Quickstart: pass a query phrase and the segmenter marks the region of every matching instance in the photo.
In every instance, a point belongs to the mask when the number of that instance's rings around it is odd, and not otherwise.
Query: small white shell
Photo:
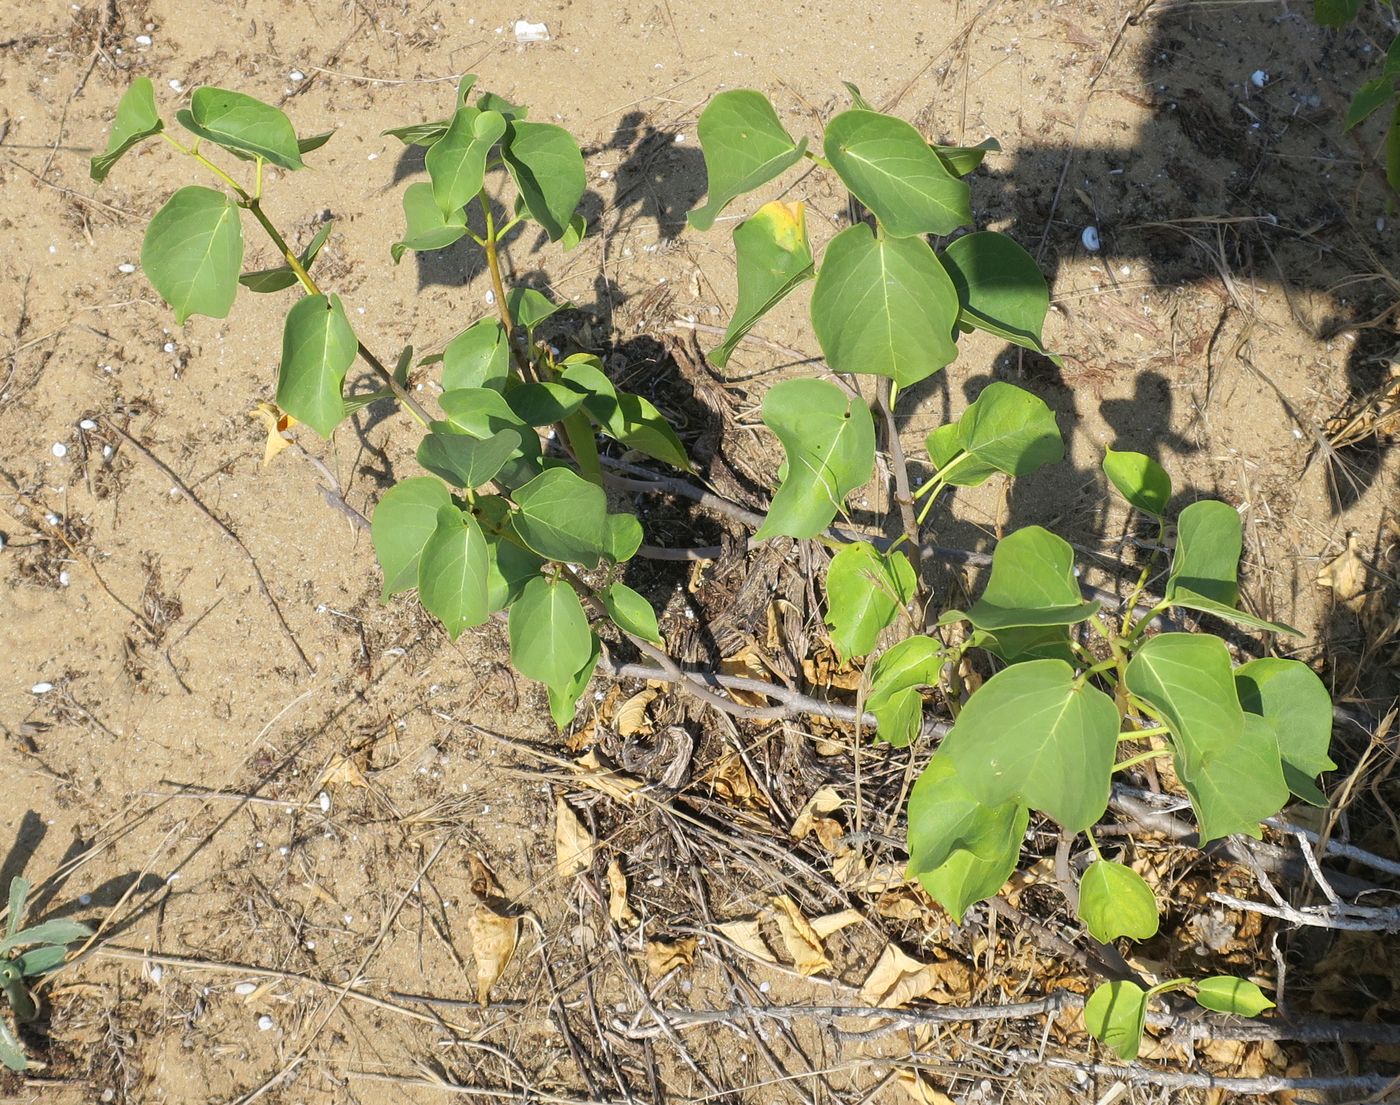
[[[1099,231],[1096,226],[1090,225],[1084,228],[1081,235],[1081,241],[1084,248],[1090,252],[1098,252],[1101,248],[1101,241]]]

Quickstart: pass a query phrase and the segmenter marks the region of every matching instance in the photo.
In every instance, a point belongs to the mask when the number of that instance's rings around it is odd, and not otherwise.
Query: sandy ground
[[[909,449],[991,375],[1029,385],[1055,407],[1071,448],[1065,465],[1000,492],[957,499],[939,529],[947,543],[986,549],[996,531],[1035,521],[1055,526],[1106,565],[1126,538],[1122,510],[1107,506],[1097,462],[1105,443],[1152,453],[1171,469],[1183,496],[1220,495],[1245,512],[1247,602],[1306,631],[1286,652],[1318,663],[1343,693],[1381,701],[1395,680],[1314,578],[1355,533],[1359,552],[1383,565],[1396,503],[1395,454],[1361,447],[1330,464],[1318,445],[1330,422],[1385,382],[1397,341],[1383,314],[1396,298],[1395,241],[1380,191],[1362,163],[1379,136],[1340,137],[1340,109],[1376,54],[1376,39],[1319,32],[1300,3],[808,4],[534,2],[528,10],[490,3],[115,0],[74,4],[9,0],[0,24],[0,501],[0,828],[11,873],[46,881],[39,909],[107,923],[102,950],[57,980],[34,1052],[47,1068],[0,1084],[15,1100],[187,1102],[447,1100],[439,1083],[574,1099],[755,1101],[917,1100],[897,1072],[913,1068],[958,1100],[1097,1099],[1113,1082],[991,1063],[979,1037],[898,1035],[860,1046],[815,1026],[657,1031],[639,1002],[711,1008],[737,1000],[846,1004],[891,936],[964,965],[948,1000],[1012,1000],[1004,972],[1018,962],[1058,986],[1073,969],[1024,946],[870,908],[878,894],[805,888],[809,913],[860,907],[868,920],[832,938],[829,981],[742,959],[742,981],[708,938],[692,968],[645,996],[634,934],[609,925],[595,896],[610,855],[622,857],[645,936],[682,937],[729,918],[751,916],[798,874],[736,862],[711,789],[695,841],[570,780],[539,689],[511,676],[497,625],[451,642],[405,599],[383,606],[369,540],[321,498],[321,475],[291,450],[265,469],[254,405],[271,397],[283,307],[244,293],[228,319],[177,326],[134,265],[146,219],[188,172],[159,142],[128,156],[99,190],[85,171],[130,78],[150,74],[167,119],[200,83],[237,88],[281,104],[303,134],[337,128],[309,171],[269,182],[269,214],[301,243],[329,212],[337,224],[320,264],[365,343],[389,360],[405,342],[428,351],[486,309],[486,277],[467,249],[391,265],[402,187],[423,169],[383,128],[441,116],[460,72],[576,132],[588,153],[590,240],[564,256],[523,235],[510,246],[513,272],[573,303],[635,381],[663,402],[673,382],[662,339],[726,321],[735,293],[728,218],[707,236],[685,229],[684,213],[704,192],[695,120],[709,96],[729,86],[764,89],[797,134],[844,105],[843,79],[945,142],[1002,142],[973,184],[979,222],[1015,234],[1054,280],[1049,343],[1066,355],[1063,371],[978,339],[907,417]],[[402,418],[375,416],[303,445],[366,514],[389,481],[412,473],[415,436]],[[503,897],[533,918],[487,1012],[468,1007],[475,991],[472,855],[492,869]],[[555,874],[555,800],[569,794],[605,838],[592,881]],[[750,342],[728,370],[742,421],[791,359]],[[815,238],[840,227],[845,197],[796,170],[781,185],[809,203]],[[760,326],[771,343],[813,351],[802,292]],[[1058,1054],[1091,1055],[1068,1021],[1052,1037]],[[518,17],[547,23],[549,42],[515,44]],[[1253,1054],[1214,1068],[1274,1070],[1292,1059]],[[1272,971],[1267,946],[1248,939],[1238,954]],[[1084,227],[1098,228],[1102,251],[1084,249]],[[248,267],[272,261],[259,242]]]

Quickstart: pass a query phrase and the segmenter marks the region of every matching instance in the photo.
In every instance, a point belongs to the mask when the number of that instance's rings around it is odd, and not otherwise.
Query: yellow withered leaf
[[[472,954],[475,962],[477,987],[476,1000],[484,1006],[489,1003],[490,990],[504,973],[516,949],[519,932],[519,918],[498,912],[485,904],[478,904],[468,917],[468,930],[472,943]]]
[[[847,909],[842,911],[824,915],[812,919],[810,923],[813,930],[822,941],[841,929],[865,920],[863,916],[857,909]]]
[[[860,995],[865,1004],[885,1008],[897,1008],[920,998],[927,998],[945,1004],[955,999],[952,989],[962,989],[970,979],[966,968],[955,960],[923,963],[910,956],[892,942],[886,946],[862,986]]]
[[[561,795],[556,802],[556,821],[555,832],[556,854],[556,869],[559,876],[564,879],[588,871],[592,864],[597,840]]]
[[[1358,611],[1363,604],[1367,588],[1368,571],[1365,564],[1357,552],[1355,532],[1347,536],[1347,545],[1342,554],[1321,569],[1317,577],[1317,584],[1332,590],[1335,600],[1353,611]]]
[[[687,968],[692,965],[698,945],[698,938],[692,935],[671,940],[658,938],[647,942],[644,948],[644,959],[649,977],[655,980],[679,967]]]
[[[326,786],[339,784],[362,788],[367,788],[369,784],[361,768],[354,758],[336,752],[312,789],[319,789]]]
[[[630,697],[617,708],[614,718],[614,726],[619,736],[626,738],[642,733],[650,732],[652,727],[647,716],[647,707],[659,696],[657,691],[647,688]]]
[[[826,954],[821,937],[793,900],[786,894],[772,898],[773,912],[786,952],[800,974],[808,976],[832,969],[832,965]]]
[[[716,929],[744,953],[764,962],[773,963],[778,962],[762,936],[758,918],[748,918],[717,924]]]
[[[918,1105],[954,1105],[953,1099],[935,1088],[917,1071],[910,1069],[901,1069],[895,1073],[895,1083]]]
[[[248,417],[264,423],[267,432],[264,456],[262,463],[264,467],[292,442],[285,433],[298,422],[292,416],[283,412],[273,404],[260,401],[255,408],[248,413]]]
[[[607,879],[609,887],[609,916],[615,924],[633,927],[639,923],[639,919],[629,904],[626,878],[619,861],[613,857],[607,869]]]

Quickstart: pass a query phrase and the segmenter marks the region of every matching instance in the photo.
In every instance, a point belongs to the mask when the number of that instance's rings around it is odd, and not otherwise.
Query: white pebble
[[[175,352],[177,347],[174,342],[166,342],[163,346],[164,352],[169,353]]]
[[[81,420],[78,424],[81,429],[87,431],[92,431],[97,429],[97,424],[94,420],[85,418]]]
[[[61,524],[62,519],[57,513],[50,512],[45,515],[45,519],[51,526],[57,526]]]
[[[305,79],[304,73],[299,70],[294,69],[289,74],[289,79],[293,82],[299,82]]]
[[[66,570],[61,570],[58,577],[59,585],[62,587],[69,587],[71,580],[70,573]]]
[[[146,34],[136,35],[134,42],[139,46],[151,46],[153,41],[152,36]]]
[[[51,450],[54,457],[59,458],[63,458],[67,453],[67,446],[60,442],[55,442],[52,446]]]
[[[1098,252],[1101,247],[1101,243],[1099,231],[1096,226],[1091,225],[1084,228],[1081,235],[1081,241],[1085,249],[1091,252]]]
[[[135,272],[137,267],[135,264],[127,262],[119,265],[118,267],[118,271],[125,274],[130,274]]]
[[[243,982],[238,984],[234,988],[234,993],[240,996],[246,996],[254,993],[256,989],[256,984],[249,982]]]
[[[546,23],[533,23],[527,20],[521,19],[514,23],[514,35],[518,43],[527,43],[549,41],[551,37]]]
[[[326,791],[321,791],[318,796],[318,802],[323,813],[328,813],[331,808],[331,799],[329,795]]]
[[[495,305],[495,296],[493,291],[488,289],[485,293],[484,298],[485,303],[489,306]]]
[[[54,684],[47,682],[40,682],[35,684],[31,688],[31,693],[35,695],[43,695],[49,693],[54,689]]]
[[[1251,83],[1258,88],[1263,88],[1270,79],[1266,71],[1260,69],[1253,72],[1251,76]]]
[[[152,982],[158,985],[162,981],[163,975],[163,968],[158,964],[153,964],[149,969],[149,976]]]
[[[179,92],[183,90],[183,86],[181,80],[172,78],[168,82],[169,87],[174,91]]]
[[[270,1015],[264,1014],[258,1018],[257,1024],[258,1030],[264,1032],[272,1030],[275,1024],[273,1019]]]
[[[86,906],[91,904],[92,898],[91,894],[87,893],[83,893],[78,896],[78,901],[81,906]]]
[[[675,136],[674,141],[677,145],[678,144],[684,143],[686,139],[686,135],[684,133],[680,133]]]
[[[102,453],[104,459],[110,459],[114,454],[114,447],[109,444],[103,446]]]

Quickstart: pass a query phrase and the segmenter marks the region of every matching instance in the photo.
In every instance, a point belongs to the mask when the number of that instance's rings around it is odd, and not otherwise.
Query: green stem
[[[942,489],[946,486],[941,479],[935,478],[933,492],[924,504],[916,520],[919,527],[923,526]],[[918,492],[914,497],[917,501]],[[930,486],[926,483],[925,487]]]
[[[1082,686],[1088,679],[1097,674],[1116,668],[1118,663],[1117,658],[1110,658],[1105,660],[1101,660],[1082,671],[1076,679],[1076,686]]]
[[[1085,833],[1088,840],[1095,855],[1096,859],[1102,861],[1104,858],[1099,845],[1091,829],[1086,829]]]
[[[1134,756],[1115,765],[1112,769],[1114,773],[1125,771],[1151,759],[1163,757],[1172,754],[1170,749],[1161,748],[1159,749],[1151,749]]]
[[[246,201],[251,198],[243,188],[219,166],[202,155],[197,148],[197,144],[193,147],[187,147],[170,135],[168,131],[161,130],[160,136],[182,153],[193,158],[213,173],[235,192],[241,199]]]
[[[804,153],[805,158],[829,170],[834,170],[828,159],[808,149]]]
[[[1133,740],[1144,739],[1151,737],[1168,735],[1170,731],[1169,726],[1161,725],[1133,731],[1120,732],[1118,739],[1120,743]]]

